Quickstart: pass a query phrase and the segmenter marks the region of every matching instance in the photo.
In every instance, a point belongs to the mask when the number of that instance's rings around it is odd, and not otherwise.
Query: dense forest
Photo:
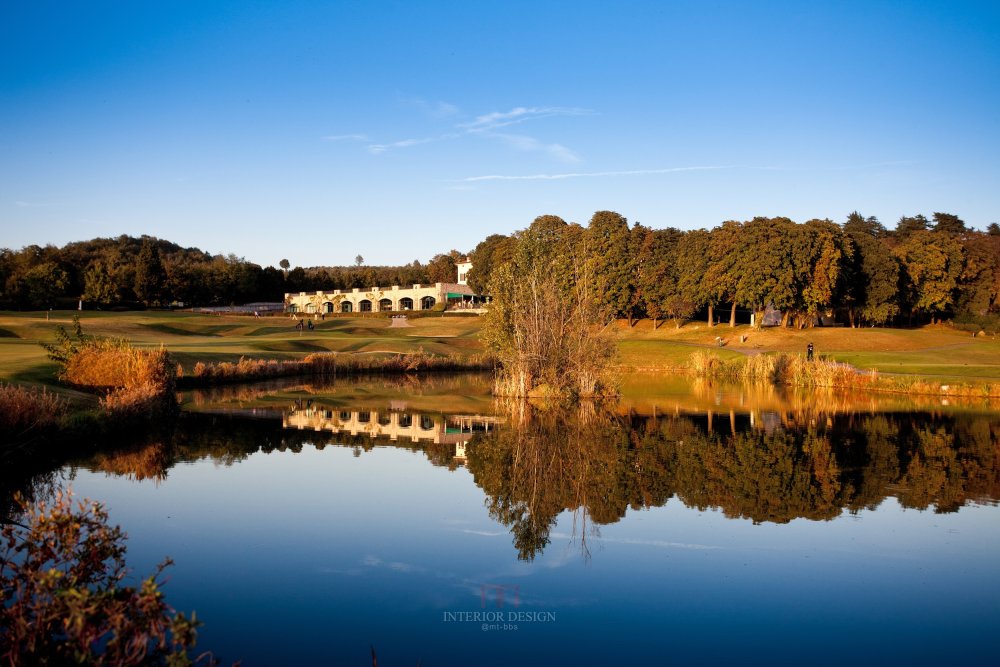
[[[122,236],[70,243],[62,247],[32,245],[17,251],[0,248],[0,309],[38,309],[54,307],[75,307],[78,299],[83,299],[88,307],[163,307],[173,304],[216,306],[268,301],[281,302],[285,292],[453,281],[456,273],[456,260],[462,255],[457,251],[438,255],[425,265],[417,261],[405,266],[366,266],[360,255],[353,267],[335,267],[291,268],[287,259],[280,262],[281,268],[263,267],[232,255],[211,255],[196,248],[183,248],[171,242],[148,236],[139,237]]]
[[[683,320],[698,317],[735,324],[739,309],[742,322],[759,321],[769,308],[784,325],[811,326],[831,317],[850,326],[923,323],[951,317],[978,320],[1000,313],[1000,226],[993,222],[986,232],[970,230],[958,216],[942,213],[902,217],[892,231],[873,218],[852,212],[842,225],[819,218],[799,224],[787,218],[758,217],[745,222],[727,221],[711,230],[650,229],[638,223],[630,227],[625,217],[609,211],[596,212],[586,227],[546,215],[512,236],[491,235],[471,253],[470,285],[478,291],[503,293],[504,267],[517,264],[525,253],[544,257],[557,247],[561,258],[551,266],[567,266],[564,289],[585,280],[607,318],[641,318]]]
[[[481,294],[495,291],[489,280],[508,274],[500,269],[515,260],[520,239],[529,233],[579,260],[573,270],[588,276],[589,284],[607,317],[683,320],[701,316],[711,321],[748,321],[751,313],[759,317],[770,307],[779,312],[784,324],[808,327],[829,316],[851,325],[916,324],[946,318],[982,319],[1000,314],[1000,226],[993,222],[985,232],[969,229],[957,215],[945,213],[901,217],[893,230],[873,218],[852,212],[842,225],[826,219],[797,223],[782,217],[725,222],[711,230],[651,229],[610,211],[599,211],[586,226],[543,215],[527,229],[510,235],[490,235],[471,252],[470,285]],[[424,265],[418,261],[402,266],[366,266],[360,255],[353,267],[293,267],[284,259],[279,267],[263,267],[232,255],[214,255],[152,237],[121,237],[0,251],[0,309],[32,309],[75,305],[80,297],[91,306],[153,307],[181,303],[188,305],[224,305],[281,300],[285,292],[454,281],[457,250],[439,254]]]

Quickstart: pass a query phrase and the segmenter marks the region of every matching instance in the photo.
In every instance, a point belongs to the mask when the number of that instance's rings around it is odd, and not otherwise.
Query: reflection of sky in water
[[[530,563],[518,561],[508,530],[489,518],[482,493],[464,467],[452,472],[429,464],[423,453],[381,447],[355,458],[349,448],[328,447],[321,451],[307,447],[300,453],[257,453],[229,468],[206,461],[176,465],[163,483],[140,483],[79,470],[73,485],[76,494],[102,500],[129,533],[130,563],[143,575],[165,554],[176,560],[165,592],[178,610],[195,609],[205,624],[199,644],[227,659],[243,658],[245,664],[369,664],[369,644],[374,644],[382,665],[610,664],[629,659],[642,664],[977,664],[990,664],[1000,646],[995,628],[1000,627],[1000,518],[997,507],[968,505],[952,515],[903,509],[890,497],[875,510],[821,522],[798,519],[782,525],[727,519],[719,512],[688,509],[675,498],[662,508],[629,512],[620,522],[595,528],[567,511],[560,518],[548,547]],[[478,622],[443,622],[444,611],[481,611],[482,584],[517,587],[520,606],[514,609],[508,597],[503,611],[555,611],[555,623],[520,623],[517,630],[482,630]],[[490,597],[486,611],[497,611]]]

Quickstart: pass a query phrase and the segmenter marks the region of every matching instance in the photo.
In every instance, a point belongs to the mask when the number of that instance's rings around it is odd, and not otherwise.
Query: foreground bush
[[[119,526],[109,526],[107,512],[100,504],[83,501],[75,503],[68,494],[58,493],[53,504],[39,503],[35,508],[21,507],[26,512],[25,525],[5,524],[0,532],[0,588],[4,602],[0,608],[0,659],[6,665],[176,665],[213,664],[209,653],[191,659],[187,653],[196,643],[197,620],[174,612],[165,602],[160,588],[162,571],[171,564],[169,558],[137,586],[126,585],[125,535]]]
[[[101,404],[107,413],[125,417],[154,417],[177,408],[174,396],[176,368],[165,349],[145,350],[135,348],[127,340],[97,338],[84,334],[78,318],[74,318],[75,333],[72,337],[61,326],[56,330],[57,344],[45,346],[50,358],[62,365],[60,379],[75,386],[102,394]]]

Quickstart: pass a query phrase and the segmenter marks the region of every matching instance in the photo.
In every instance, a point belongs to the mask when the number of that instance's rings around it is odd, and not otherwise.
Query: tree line
[[[487,236],[470,254],[473,264],[468,284],[480,294],[518,294],[516,281],[531,274],[528,264],[538,258],[554,261],[551,278],[560,281],[563,296],[582,278],[589,298],[606,318],[678,320],[703,317],[709,322],[726,321],[735,326],[738,310],[762,316],[768,307],[780,312],[783,324],[809,326],[830,315],[851,326],[924,323],[951,317],[982,318],[1000,313],[1000,226],[993,222],[985,232],[972,230],[955,214],[902,216],[891,231],[874,218],[852,212],[841,225],[825,218],[798,223],[784,217],[758,217],[745,221],[727,221],[710,230],[652,229],[611,211],[598,211],[586,226],[543,215],[524,231]],[[454,281],[460,252],[452,249],[429,260],[398,266],[366,266],[360,254],[353,266],[292,268],[287,260],[266,268],[233,255],[216,255],[149,236],[121,236],[69,243],[62,247],[32,245],[18,250],[0,249],[0,308],[32,309],[74,305],[77,299],[100,306],[224,305],[281,300],[286,292],[361,288]]]
[[[1000,312],[1000,226],[993,222],[985,233],[970,229],[957,215],[946,213],[902,217],[891,231],[875,218],[852,212],[841,225],[825,218],[798,223],[784,217],[756,217],[747,221],[727,221],[710,230],[652,229],[638,223],[630,226],[626,218],[612,211],[598,211],[586,227],[551,216],[541,216],[526,229],[508,236],[492,234],[471,252],[470,286],[482,293],[512,293],[508,281],[527,275],[523,264],[525,252],[545,257],[545,252],[525,250],[525,244],[553,241],[559,245],[548,249],[563,258],[550,266],[571,282],[584,275],[606,318],[640,318],[685,320],[701,315],[711,324],[721,320],[736,325],[738,310],[753,313],[758,324],[767,309],[779,311],[783,325],[812,326],[830,315],[851,326],[924,323],[955,316],[981,317]]]
[[[404,266],[365,266],[360,256],[353,267],[291,267],[287,260],[281,260],[280,268],[264,267],[234,255],[213,255],[196,248],[184,248],[172,242],[149,236],[135,237],[122,235],[116,238],[105,238],[69,243],[61,247],[31,245],[18,250],[0,249],[0,309],[39,309],[57,307],[75,307],[78,298],[93,306],[160,307],[176,304],[218,306],[267,301],[281,302],[285,292],[362,288],[380,285],[400,285],[437,282],[455,282],[456,262],[463,255],[456,250],[439,254],[426,264],[416,261]]]

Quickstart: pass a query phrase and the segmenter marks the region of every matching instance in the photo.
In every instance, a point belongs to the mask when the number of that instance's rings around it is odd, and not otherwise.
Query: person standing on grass
[[[813,361],[814,357],[814,346],[811,341],[807,346],[807,361]]]

